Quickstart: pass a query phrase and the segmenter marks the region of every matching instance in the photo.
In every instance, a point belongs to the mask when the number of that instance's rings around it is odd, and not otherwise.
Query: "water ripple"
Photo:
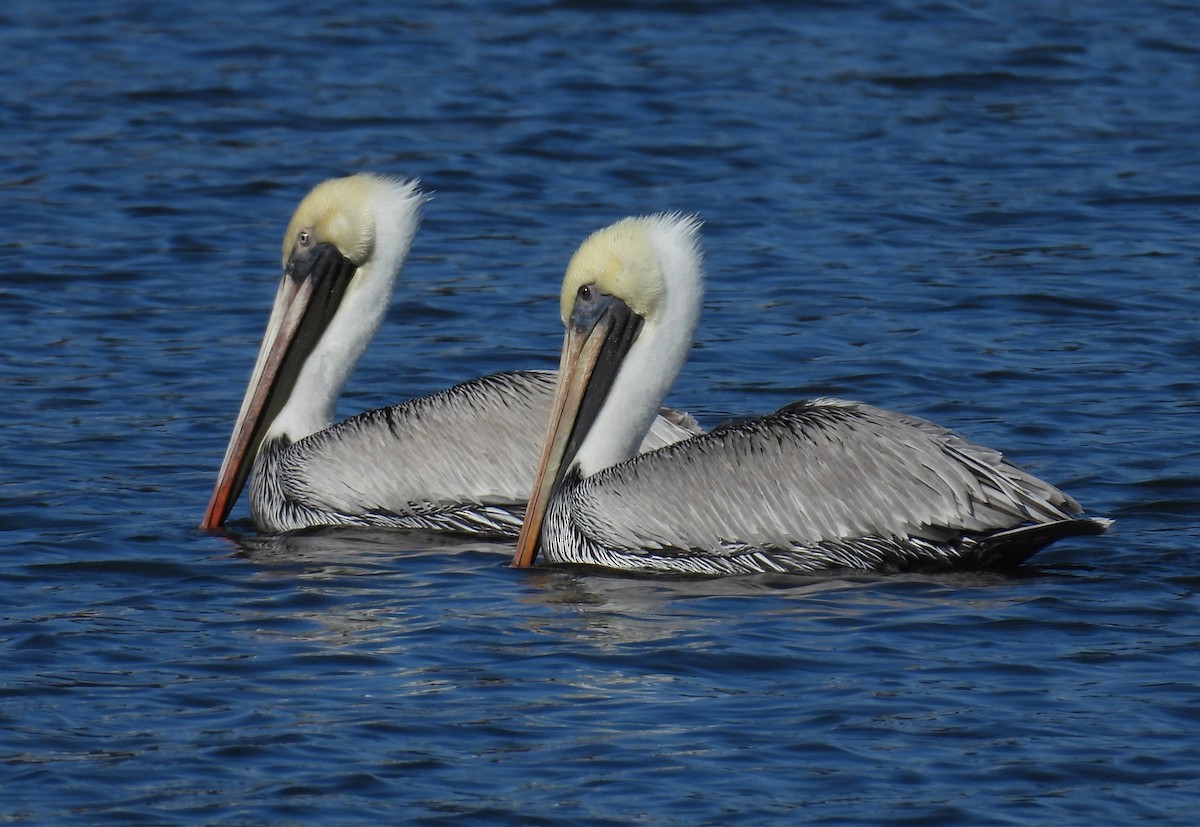
[[[403,8],[371,1],[333,11],[282,0],[251,0],[232,12],[194,4],[62,2],[5,5],[0,22],[10,93],[0,107],[1,269],[0,476],[0,758],[6,818],[19,822],[218,823],[822,824],[1191,823],[1200,794],[1200,749],[1180,734],[1196,724],[1199,473],[1196,358],[1200,354],[1194,103],[1197,16],[1184,4],[1055,8],[910,2],[523,2],[517,10],[478,0]],[[254,537],[240,506],[228,538],[195,532],[279,274],[278,239],[297,197],[320,178],[367,169],[420,176],[434,196],[385,325],[353,379],[339,415],[415,396],[488,371],[554,365],[562,334],[553,303],[566,258],[587,231],[627,214],[678,208],[703,215],[709,291],[697,345],[669,401],[714,424],[827,392],[928,416],[997,447],[1118,522],[1108,538],[1057,545],[1016,575],[649,580],[570,571],[509,571],[507,545],[365,531]]]

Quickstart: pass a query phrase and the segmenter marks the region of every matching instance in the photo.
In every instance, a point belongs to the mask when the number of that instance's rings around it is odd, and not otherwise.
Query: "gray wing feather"
[[[372,512],[406,515],[426,513],[446,504],[521,505],[527,502],[549,417],[555,382],[554,372],[526,371],[491,375],[463,383],[436,394],[360,414],[294,443],[280,465],[285,498],[322,510],[345,514]],[[690,416],[672,413],[671,419],[658,418],[644,446],[656,448],[690,436],[698,430]]]
[[[1075,500],[1008,462],[998,452],[973,443],[927,421],[852,402],[824,399],[792,405],[766,417],[724,428],[633,459],[581,481],[573,493],[572,509],[577,527],[604,548],[691,549],[717,553],[734,548],[806,546],[858,537],[917,537],[939,542],[964,532],[988,532],[1024,524],[1061,520],[1081,511]]]

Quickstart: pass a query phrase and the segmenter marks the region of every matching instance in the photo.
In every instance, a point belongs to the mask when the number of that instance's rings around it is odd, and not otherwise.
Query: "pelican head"
[[[690,349],[703,298],[698,216],[659,214],[646,217],[627,218],[593,234],[581,245],[568,264],[560,297],[561,317],[566,328],[551,418],[513,566],[528,567],[536,555],[543,518],[551,497],[569,475],[585,477],[635,455]]]
[[[330,424],[336,399],[384,316],[392,287],[405,259],[418,226],[423,196],[416,182],[366,173],[321,182],[302,200],[290,222],[282,244],[282,275],[267,328],[201,528],[212,531],[224,522],[241,491],[262,444],[280,438],[292,443]]]

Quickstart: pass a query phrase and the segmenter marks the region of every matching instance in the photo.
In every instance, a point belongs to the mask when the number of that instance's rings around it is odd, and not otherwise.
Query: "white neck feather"
[[[605,403],[577,453],[575,463],[585,477],[636,455],[689,353],[703,301],[703,279],[698,241],[699,218],[668,213],[643,219],[662,282],[660,298],[653,312],[648,314],[638,337],[629,350],[615,378]]]
[[[293,393],[271,427],[267,436],[285,435],[293,442],[327,427],[332,423],[336,402],[358,362],[383,320],[396,279],[408,254],[420,220],[420,206],[424,198],[414,182],[382,178],[370,197],[370,212],[375,223],[373,254],[356,272],[334,316],[300,372]]]

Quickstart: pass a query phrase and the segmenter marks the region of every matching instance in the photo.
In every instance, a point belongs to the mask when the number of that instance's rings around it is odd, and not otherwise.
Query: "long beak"
[[[213,491],[200,527],[204,531],[216,530],[224,523],[241,492],[266,432],[293,392],[297,376],[337,307],[354,268],[332,245],[319,245],[320,249],[304,263],[303,273],[291,262],[280,283],[264,337]]]
[[[610,304],[591,327],[569,323],[564,339],[555,394],[552,404],[550,420],[528,505],[511,565],[520,568],[532,566],[539,548],[542,526],[550,499],[559,488],[573,460],[602,406],[623,359],[641,326],[641,319],[630,311],[623,302],[608,297]]]

